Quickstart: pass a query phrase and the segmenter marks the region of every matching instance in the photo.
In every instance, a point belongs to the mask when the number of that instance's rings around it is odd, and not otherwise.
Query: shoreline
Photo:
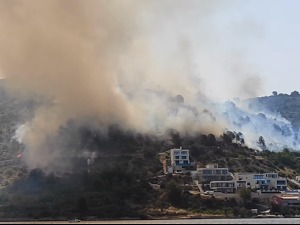
[[[208,220],[212,219],[213,220],[217,219],[224,220],[229,219],[227,220],[246,219],[244,220],[251,219],[283,219],[296,218],[294,219],[300,218],[300,217],[285,217],[279,216],[265,217],[255,216],[247,218],[243,218],[231,216],[218,215],[200,214],[197,214],[193,215],[185,215],[187,216],[180,215],[176,215],[170,216],[172,215],[164,216],[151,216],[149,215],[145,218],[117,218],[119,219],[113,218],[107,218],[99,219],[93,218],[81,219],[81,221],[76,223],[100,222],[117,221],[156,221],[163,220],[167,221],[184,220]],[[68,221],[71,219],[61,218],[43,218],[39,219],[21,218],[17,219],[15,218],[11,218],[3,219],[4,218],[0,219],[0,224],[11,223],[19,224],[24,223],[56,223],[54,222],[61,223],[73,223]]]

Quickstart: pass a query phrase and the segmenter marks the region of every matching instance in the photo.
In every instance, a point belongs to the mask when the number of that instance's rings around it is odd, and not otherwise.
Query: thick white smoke
[[[146,133],[163,133],[171,128],[184,133],[198,132],[220,134],[227,129],[240,130],[246,137],[247,142],[251,147],[257,138],[256,132],[265,122],[264,131],[260,134],[273,143],[284,139],[278,134],[268,133],[269,129],[274,130],[272,126],[267,126],[271,120],[256,120],[255,116],[251,117],[252,123],[238,125],[240,109],[221,106],[215,103],[215,97],[231,96],[252,97],[260,92],[262,83],[256,70],[250,67],[248,62],[226,46],[224,42],[232,36],[238,39],[238,32],[233,33],[225,31],[224,27],[231,26],[230,19],[224,25],[216,23],[216,17],[220,14],[226,16],[226,11],[235,6],[235,1],[231,2],[219,0],[163,0],[157,1],[133,0],[0,0],[0,71],[6,78],[13,93],[20,97],[37,94],[49,99],[51,104],[37,110],[33,119],[26,124],[26,132],[21,139],[26,146],[26,159],[30,167],[49,164],[65,154],[58,149],[53,150],[47,141],[47,137],[55,132],[69,119],[74,119],[90,126],[118,124],[125,129],[132,129]],[[251,30],[253,37],[257,32]],[[223,111],[229,114],[224,116]]]
[[[249,102],[241,102],[239,101],[235,103],[229,102],[222,105],[220,109],[223,114],[222,115],[226,121],[228,130],[240,132],[242,133],[245,139],[245,144],[249,147],[256,149],[261,150],[265,148],[269,150],[276,151],[282,150],[285,148],[295,149],[299,149],[300,145],[298,138],[298,131],[294,129],[290,121],[289,121],[284,118],[279,114],[273,113],[266,109],[266,108],[262,111],[258,111],[253,109],[253,102],[251,107],[249,107]],[[259,137],[263,138],[265,146],[263,146],[259,142]]]

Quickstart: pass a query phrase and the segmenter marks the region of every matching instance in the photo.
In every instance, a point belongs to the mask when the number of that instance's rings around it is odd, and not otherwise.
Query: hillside
[[[66,173],[46,173],[39,169],[35,169],[20,177],[12,184],[2,190],[0,198],[0,218],[31,218],[35,219],[50,218],[65,219],[74,217],[99,219],[108,218],[149,218],[149,216],[167,216],[184,215],[196,213],[211,214],[224,214],[225,207],[237,207],[239,203],[233,202],[216,201],[199,198],[199,195],[191,195],[189,191],[194,190],[193,184],[189,176],[166,176],[162,174],[162,168],[157,153],[171,148],[175,143],[191,149],[192,161],[202,165],[213,162],[225,167],[229,167],[231,172],[259,172],[278,171],[280,175],[293,177],[300,172],[300,153],[285,151],[281,153],[275,153],[267,151],[259,152],[237,144],[230,143],[227,134],[215,139],[210,134],[210,140],[205,134],[193,137],[182,137],[179,133],[171,132],[167,141],[152,137],[141,136],[123,132],[114,127],[109,137],[105,139],[106,146],[114,146],[113,151],[95,150],[99,155],[91,166],[88,166],[85,159],[73,158],[74,170]],[[104,144],[99,134],[98,145]]]
[[[24,150],[24,146],[14,139],[15,130],[32,116],[37,105],[42,104],[40,100],[35,99],[21,101],[8,95],[0,86],[0,110],[1,114],[0,151],[0,178],[2,186],[0,197],[0,220],[24,218],[29,219],[65,219],[77,217],[93,219],[114,218],[150,218],[158,216],[185,216],[199,213],[206,214],[217,214],[232,213],[232,208],[237,207],[239,203],[235,202],[215,201],[201,198],[197,195],[193,195],[190,191],[197,191],[194,186],[189,176],[164,176],[158,154],[172,148],[181,146],[190,150],[192,162],[203,166],[208,163],[217,163],[222,167],[229,167],[231,172],[255,172],[260,173],[272,171],[276,171],[282,176],[294,177],[300,173],[300,153],[287,150],[275,153],[267,150],[260,152],[245,146],[238,133],[228,131],[219,136],[212,134],[206,135],[199,133],[192,135],[181,134],[175,130],[171,130],[163,136],[144,134],[131,130],[123,130],[117,125],[110,125],[104,132],[102,128],[91,128],[71,120],[61,127],[56,138],[57,143],[56,147],[62,148],[65,153],[63,158],[57,160],[57,165],[51,165],[51,169],[46,167],[29,170],[22,157],[15,157]],[[277,100],[288,96],[267,97],[260,101],[274,100],[273,106],[277,104]],[[292,101],[298,102],[298,98],[290,98],[289,108],[293,106]],[[65,167],[57,166],[61,164],[69,166]]]
[[[287,94],[277,94],[275,91],[272,96],[269,96],[254,98],[247,100],[251,108],[252,108],[265,111],[265,109],[267,109],[275,113],[279,113],[285,118],[291,122],[294,128],[298,130],[300,127],[300,95],[296,90],[289,95]]]
[[[9,96],[5,89],[5,81],[0,79],[0,119],[1,123],[0,128],[0,164],[1,168],[0,175],[0,185],[4,187],[12,183],[16,179],[23,176],[26,172],[26,167],[22,161],[16,157],[23,152],[24,146],[19,143],[15,138],[15,133],[17,128],[31,117],[37,104],[37,101],[33,99],[24,100],[20,100],[16,97]]]

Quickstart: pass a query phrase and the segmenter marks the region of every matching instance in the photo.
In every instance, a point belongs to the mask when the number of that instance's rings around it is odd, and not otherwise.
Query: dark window
[[[228,173],[228,170],[222,170],[222,174],[224,175]]]
[[[212,174],[212,170],[203,170],[203,174]]]
[[[277,185],[286,185],[286,181],[284,180],[280,181],[279,179],[277,182]]]

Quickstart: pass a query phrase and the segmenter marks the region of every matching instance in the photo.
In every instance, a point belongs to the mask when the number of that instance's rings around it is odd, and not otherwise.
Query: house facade
[[[243,181],[232,180],[228,181],[211,181],[210,184],[210,189],[216,192],[227,193],[237,193],[238,190],[242,188],[246,188],[246,181]]]
[[[204,168],[197,168],[197,170],[196,175],[198,180],[203,182],[218,181],[229,181],[233,179],[233,178],[230,173],[228,168],[219,168],[217,164],[209,164]]]
[[[210,184],[210,189],[217,192],[228,193],[236,193],[237,188],[236,181],[211,181]]]
[[[182,147],[178,148],[180,149],[175,149],[175,148],[170,150],[171,166],[175,167],[176,166],[190,166],[190,157],[189,150],[187,149],[182,149]]]
[[[191,167],[190,155],[190,151],[187,149],[182,149],[182,147],[178,148],[180,149],[175,148],[165,152],[166,153],[161,153],[159,154],[160,160],[163,166],[164,173],[166,174],[179,173],[186,172],[187,170],[187,168]]]
[[[262,174],[252,173],[237,173],[233,174],[226,168],[219,168],[217,164],[209,164],[204,168],[197,168],[197,171],[193,172],[192,176],[194,180],[199,180],[197,181],[202,183],[205,187],[209,187],[209,189],[216,192],[227,193],[237,193],[239,189],[244,188],[249,188],[254,189],[263,193],[267,192],[268,193],[275,192],[279,193],[287,190],[287,178],[279,177],[277,173],[266,173]]]
[[[293,194],[276,194],[271,197],[271,203],[274,204],[278,205],[282,207],[288,207],[292,209],[300,209],[300,193],[295,193]]]
[[[246,187],[248,188],[260,190],[278,190],[283,191],[287,190],[287,179],[285,178],[279,177],[277,173],[265,173],[261,174],[253,173],[235,173],[234,176],[235,176],[235,180],[239,181],[243,181],[246,182]]]

